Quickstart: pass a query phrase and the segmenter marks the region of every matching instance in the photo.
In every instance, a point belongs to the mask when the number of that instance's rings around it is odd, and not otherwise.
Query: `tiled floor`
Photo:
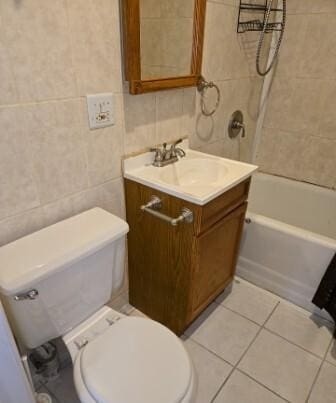
[[[198,376],[198,391],[195,403],[279,403],[283,402],[300,403],[336,403],[336,345],[332,340],[333,326],[328,322],[280,299],[280,298],[240,279],[236,279],[232,287],[224,292],[201,316],[186,332],[182,339],[193,360]],[[71,382],[71,370],[67,370],[60,379],[46,386],[53,395],[55,403],[79,403],[73,392],[73,386]],[[128,314],[135,315],[140,314],[135,310],[129,310]]]

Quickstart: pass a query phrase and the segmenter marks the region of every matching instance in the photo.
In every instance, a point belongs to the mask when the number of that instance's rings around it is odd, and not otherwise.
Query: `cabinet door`
[[[232,280],[234,276],[245,215],[247,203],[245,203],[221,220],[204,233],[195,238],[195,247],[193,280],[192,313],[192,319],[200,313]]]

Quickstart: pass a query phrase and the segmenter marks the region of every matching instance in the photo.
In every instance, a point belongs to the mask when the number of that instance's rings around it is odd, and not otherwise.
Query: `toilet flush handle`
[[[35,288],[24,293],[14,296],[14,300],[17,301],[31,300],[35,300],[38,296],[39,294],[37,290]]]

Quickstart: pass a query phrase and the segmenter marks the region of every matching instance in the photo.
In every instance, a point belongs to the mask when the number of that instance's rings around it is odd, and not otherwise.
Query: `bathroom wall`
[[[199,95],[197,95],[197,111],[195,131],[191,137],[191,143],[194,148],[210,153],[231,158],[250,161],[257,119],[259,114],[259,105],[263,80],[256,76],[255,63],[255,55],[259,33],[251,32],[237,35],[237,24],[239,0],[207,0],[207,8],[203,65],[203,74],[207,81],[213,81],[219,86],[221,93],[221,101],[219,109],[212,117],[205,117],[200,113],[199,100]],[[231,114],[238,109],[242,109],[247,127],[247,134],[245,139],[237,138],[233,140],[229,139],[227,129]],[[209,109],[214,105],[215,91],[209,90],[206,97],[206,101]]]
[[[262,171],[311,183],[330,188],[336,188],[336,121],[335,117],[336,105],[336,37],[335,33],[336,19],[336,2],[332,0],[292,0],[288,2],[288,13],[287,26],[277,68],[275,73],[267,103],[267,110],[256,162],[260,165]]]
[[[137,96],[128,95],[122,76],[119,6],[118,0],[107,0],[98,4],[93,0],[56,0],[46,2],[41,0],[5,0],[0,3],[0,246],[8,242],[93,206],[100,206],[122,217],[125,216],[121,172],[121,159],[123,155],[138,151],[150,146],[187,135],[192,129],[195,111],[195,89],[183,89]],[[85,95],[104,92],[114,92],[116,126],[90,131],[88,127]]]
[[[193,127],[195,112],[195,89],[183,89],[137,96],[127,95],[127,84],[123,82],[121,50],[119,2],[115,0],[107,0],[98,4],[95,0],[55,0],[46,2],[42,0],[5,0],[0,3],[0,246],[93,206],[99,206],[121,217],[125,217],[121,161],[123,155],[139,151],[154,145],[188,135]],[[86,94],[114,92],[116,126],[89,131],[86,109]],[[116,295],[115,306],[122,305],[126,299],[127,282],[119,295]]]

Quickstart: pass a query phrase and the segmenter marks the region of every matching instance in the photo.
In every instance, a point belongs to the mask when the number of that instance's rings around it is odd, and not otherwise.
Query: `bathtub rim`
[[[260,224],[272,229],[281,231],[290,235],[294,236],[298,236],[308,241],[313,241],[322,246],[329,248],[334,248],[336,253],[336,239],[331,238],[290,224],[285,223],[285,222],[262,215],[248,210],[246,214],[245,225],[249,225],[250,224],[246,221],[250,219],[252,223]]]

